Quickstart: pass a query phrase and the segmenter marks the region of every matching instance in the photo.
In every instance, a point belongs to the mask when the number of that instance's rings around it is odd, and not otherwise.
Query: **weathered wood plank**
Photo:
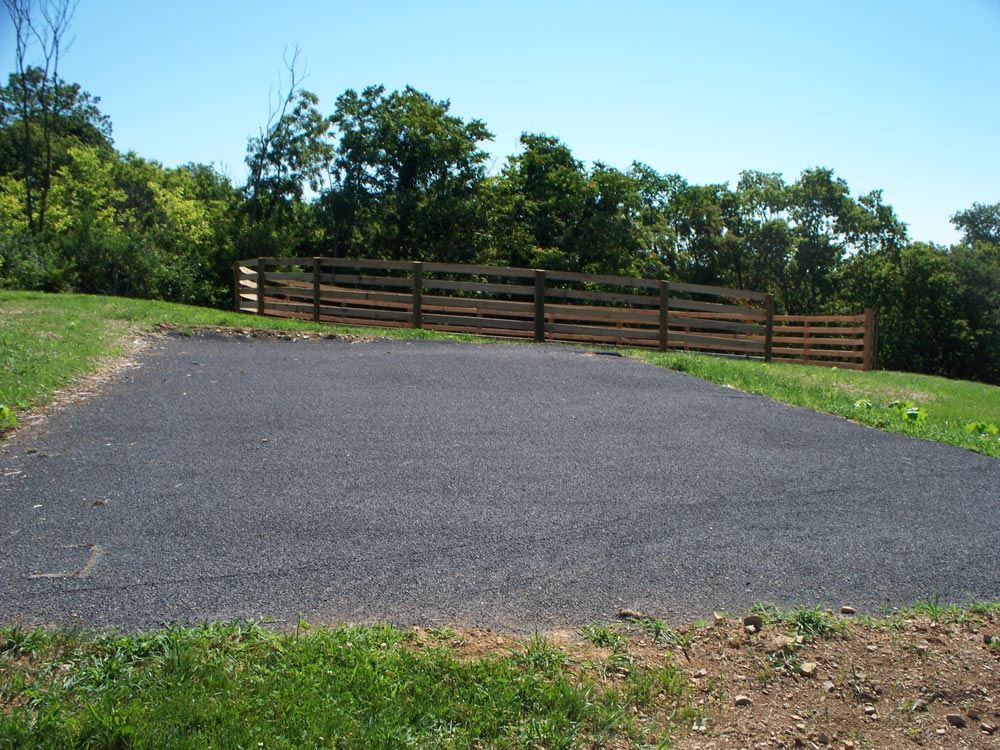
[[[634,309],[591,306],[580,306],[547,304],[545,310],[546,317],[551,319],[574,320],[617,324],[618,323],[633,323],[642,325],[657,326],[658,312],[654,310],[638,310]]]
[[[409,289],[413,286],[411,278],[397,277],[387,277],[356,275],[342,274],[336,274],[336,280],[338,284],[358,284],[383,288],[387,287],[392,288],[402,288]]]
[[[466,282],[424,278],[423,289],[447,290],[518,295],[532,295],[535,289],[531,286],[510,284],[498,284],[483,282]]]
[[[523,331],[534,331],[534,320],[528,320],[516,321],[516,320],[446,314],[432,314],[425,312],[423,318],[425,324],[462,326],[472,328],[490,328],[498,330]]]
[[[815,327],[811,327],[807,330],[811,336],[827,334],[852,335],[863,336],[866,328],[862,327],[823,326]],[[774,325],[774,331],[775,335],[805,334],[806,330],[804,326],[784,326]]]
[[[767,300],[767,293],[704,285],[674,282],[671,282],[671,293],[684,293],[701,294],[736,299],[745,299],[763,302]]]
[[[809,347],[808,354],[810,358],[817,357],[853,359],[864,360],[864,352],[860,350],[856,351],[848,350],[829,350],[813,347]],[[793,357],[801,359],[804,353],[804,349],[800,348],[774,347],[774,353],[789,357]]]
[[[587,301],[612,302],[618,304],[625,304],[640,305],[655,308],[658,304],[659,297],[653,295],[604,292],[549,287],[546,291],[547,299],[565,299]]]
[[[840,346],[845,346],[860,347],[864,345],[864,338],[825,338],[812,336],[808,337],[774,337],[775,342],[783,344],[794,344],[804,347],[808,346],[811,350],[825,347]]]
[[[816,316],[794,315],[774,315],[775,323],[786,322],[799,322],[812,324],[830,322],[836,323],[841,322],[846,323],[850,322],[857,323],[864,323],[864,315],[850,316]]]
[[[533,278],[534,273],[533,269],[507,267],[501,267],[444,263],[423,263],[424,273],[448,273],[519,278]]]
[[[670,338],[672,348],[677,348],[686,344],[691,347],[706,347],[737,351],[757,352],[764,353],[764,341],[732,338],[720,336],[714,336],[671,331]]]
[[[761,311],[744,306],[711,303],[693,300],[679,299],[671,296],[670,303],[671,310],[688,311],[704,311],[704,312],[729,315],[728,314],[754,316],[763,320],[764,316]]]
[[[618,335],[625,335],[638,340],[658,341],[660,332],[656,329],[622,328],[615,328],[604,326],[589,326],[546,322],[545,327],[546,334],[551,333],[560,333],[584,335],[591,334],[614,338]]]
[[[412,322],[412,314],[408,311],[347,307],[336,307],[321,305],[321,316],[338,316],[362,319],[369,321],[375,320],[382,321],[404,321],[408,323]]]
[[[670,315],[667,322],[671,325],[689,327],[693,329],[708,330],[716,330],[739,333],[763,335],[766,329],[764,325],[759,324],[743,323],[703,318],[693,318],[681,315]]]
[[[610,286],[658,289],[658,280],[619,276],[557,271],[546,271],[547,279],[551,281],[575,281],[584,283],[601,284]]]
[[[412,261],[393,261],[373,259],[359,259],[336,257],[332,258],[322,257],[320,259],[322,268],[346,268],[392,270],[397,271],[410,271],[412,268]]]
[[[268,279],[271,281],[296,281],[311,282],[313,279],[313,275],[311,271],[307,273],[303,272],[278,272],[272,271],[267,274]]]
[[[497,300],[478,298],[448,297],[424,295],[425,307],[430,304],[443,308],[472,311],[486,313],[507,313],[514,318],[533,318],[534,304],[530,301],[504,300]]]

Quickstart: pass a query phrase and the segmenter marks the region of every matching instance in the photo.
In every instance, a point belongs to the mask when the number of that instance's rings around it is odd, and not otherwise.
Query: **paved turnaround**
[[[207,619],[264,618],[288,623],[380,621],[542,630],[610,619],[621,606],[674,620],[773,601],[781,606],[848,603],[872,612],[937,594],[943,602],[1000,597],[1000,461],[954,448],[879,432],[630,360],[563,347],[380,341],[361,343],[168,336],[98,397],[66,408],[3,445],[0,460],[0,623],[86,623],[134,628]]]

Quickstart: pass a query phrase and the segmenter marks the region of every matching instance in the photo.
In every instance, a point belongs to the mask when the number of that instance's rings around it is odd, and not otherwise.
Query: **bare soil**
[[[837,631],[797,643],[792,628],[766,623],[758,633],[747,628],[740,617],[718,616],[710,623],[669,630],[666,638],[654,638],[649,628],[636,621],[623,621],[613,628],[624,635],[633,663],[649,666],[676,665],[687,675],[689,704],[696,719],[674,731],[669,747],[692,750],[797,748],[855,750],[866,748],[1000,748],[1000,621],[995,614],[965,614],[957,622],[917,615],[876,620],[837,616]],[[470,657],[517,647],[520,641],[490,631],[463,631],[455,641]],[[598,648],[575,633],[548,634],[568,653],[572,664],[583,665],[611,655],[611,648]],[[613,673],[606,679],[622,679]]]

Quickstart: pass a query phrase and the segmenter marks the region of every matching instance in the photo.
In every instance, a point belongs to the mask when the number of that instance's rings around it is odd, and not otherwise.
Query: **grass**
[[[712,357],[687,353],[636,351],[634,355],[651,364],[684,372],[711,382],[748,392],[764,395],[786,403],[840,416],[877,429],[945,443],[1000,458],[1000,435],[966,429],[971,425],[1000,425],[1000,388],[984,384],[909,373],[886,371],[863,372],[831,368],[804,366]]]
[[[601,670],[572,664],[566,653],[538,638],[506,652],[468,658],[437,639],[427,642],[389,627],[300,628],[296,633],[276,633],[255,625],[229,623],[189,629],[174,627],[148,633],[91,635],[62,631],[0,629],[0,748],[301,748],[566,748],[667,742],[676,720],[687,720],[684,679],[675,667],[632,667],[627,676],[603,680]]]
[[[160,322],[176,326],[229,326],[276,331],[327,333],[412,339],[485,340],[478,337],[401,329],[373,329],[338,327],[284,319],[266,318],[162,302],[82,295],[54,295],[0,290],[0,406],[12,411],[12,415],[0,408],[0,431],[12,425],[15,415],[49,399],[55,390],[98,367],[102,358],[119,353],[136,330],[150,330]],[[631,351],[632,355],[654,365],[681,371],[712,382],[850,419],[875,428],[953,445],[1000,458],[1000,434],[991,434],[990,426],[1000,425],[1000,387],[908,373],[881,371],[869,372],[778,364],[677,352]]]

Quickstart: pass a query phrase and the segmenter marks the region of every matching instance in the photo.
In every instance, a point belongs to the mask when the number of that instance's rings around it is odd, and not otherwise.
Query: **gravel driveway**
[[[114,381],[100,396],[66,408],[0,447],[0,623],[63,623],[147,627],[165,622],[241,618],[332,623],[370,621],[545,630],[609,619],[622,606],[673,620],[743,610],[759,600],[784,606],[846,603],[874,613],[936,594],[943,602],[1000,597],[1000,461],[955,448],[891,435],[633,361],[566,347],[409,341],[295,341],[170,335],[141,357],[141,366]]]

